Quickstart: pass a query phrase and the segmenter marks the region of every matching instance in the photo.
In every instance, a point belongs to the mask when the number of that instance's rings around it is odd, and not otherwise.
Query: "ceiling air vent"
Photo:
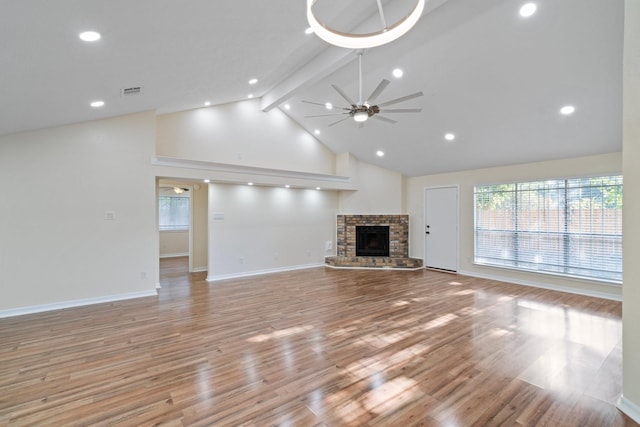
[[[124,97],[140,95],[142,92],[142,86],[138,86],[136,87],[123,88],[121,93]]]

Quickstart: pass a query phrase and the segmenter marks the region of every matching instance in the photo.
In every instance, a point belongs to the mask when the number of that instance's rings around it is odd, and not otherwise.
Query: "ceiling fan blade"
[[[355,106],[357,104],[349,98],[338,86],[332,84],[331,86],[349,103],[349,105]]]
[[[316,105],[326,107],[326,104],[319,103],[310,101],[303,100],[300,102]]]
[[[309,101],[302,100],[301,102],[316,105],[321,106],[326,108],[327,104],[325,102],[325,104]],[[350,110],[350,108],[344,107],[340,107],[332,106],[332,108],[344,110]]]
[[[333,114],[328,114],[314,115],[304,116],[304,118],[308,118],[323,117],[329,116],[342,115],[349,114],[347,113],[331,113]]]
[[[405,96],[392,100],[388,101],[378,104],[378,107],[381,107],[398,103],[411,99],[423,96],[423,92],[418,92],[413,94]]]
[[[390,80],[383,79],[376,88],[371,94],[368,98],[365,103],[368,105],[372,105],[374,101],[386,87],[390,84]]]
[[[393,124],[397,123],[397,121],[384,117],[377,115],[375,115],[371,117],[388,123]]]
[[[351,117],[348,117],[344,118],[338,121],[332,123],[327,126],[329,127],[333,126],[350,118]]]
[[[381,113],[417,113],[422,111],[422,108],[408,108],[406,109],[385,109],[378,111]]]

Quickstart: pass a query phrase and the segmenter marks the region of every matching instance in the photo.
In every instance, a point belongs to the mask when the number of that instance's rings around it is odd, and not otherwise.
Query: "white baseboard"
[[[317,264],[310,264],[294,266],[277,268],[272,269],[258,270],[246,272],[237,273],[212,276],[208,276],[205,281],[211,282],[230,279],[247,277],[275,273],[305,269],[320,267],[326,265],[323,263],[319,263]]]
[[[90,305],[117,301],[143,297],[157,296],[157,290],[147,290],[149,291],[144,291],[113,295],[77,300],[65,301],[51,304],[47,304],[4,310],[0,310],[0,318],[4,318],[44,312],[50,311]]]
[[[204,272],[208,271],[208,267],[194,267],[192,271],[191,272],[195,273],[200,272]]]
[[[636,422],[640,424],[640,407],[624,397],[625,396],[621,396],[618,402],[617,407],[618,409],[631,418]]]
[[[554,285],[526,280],[528,281],[513,278],[481,273],[465,271],[458,271],[458,274],[474,277],[511,283],[521,285],[545,289],[569,293],[617,301],[622,301],[622,297],[618,295],[602,292],[588,290],[577,288]]]
[[[161,259],[166,258],[182,257],[189,256],[189,252],[185,252],[187,253],[179,253],[161,254],[160,257]]]

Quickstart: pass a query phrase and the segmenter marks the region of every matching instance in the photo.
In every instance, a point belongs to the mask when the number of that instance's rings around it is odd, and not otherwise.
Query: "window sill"
[[[479,267],[494,268],[492,269],[506,270],[524,274],[537,275],[547,277],[554,277],[567,280],[593,283],[601,285],[610,286],[618,288],[622,286],[622,282],[613,280],[601,279],[589,277],[572,275],[568,275],[550,272],[535,270],[524,269],[500,265],[481,263],[473,261],[472,264]]]

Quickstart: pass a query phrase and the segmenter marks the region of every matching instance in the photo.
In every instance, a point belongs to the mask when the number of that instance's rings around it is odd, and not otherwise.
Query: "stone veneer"
[[[389,226],[389,237],[390,241],[389,252],[389,258],[407,258],[409,253],[408,242],[409,215],[337,215],[337,237],[336,248],[338,257],[356,257],[356,226]]]
[[[409,248],[408,244],[409,228],[409,215],[374,215],[337,215],[337,238],[336,243],[337,257],[326,257],[326,263],[331,266],[342,267],[383,267],[406,268],[422,268],[422,259],[408,258]],[[389,226],[389,257],[356,257],[356,226]]]

